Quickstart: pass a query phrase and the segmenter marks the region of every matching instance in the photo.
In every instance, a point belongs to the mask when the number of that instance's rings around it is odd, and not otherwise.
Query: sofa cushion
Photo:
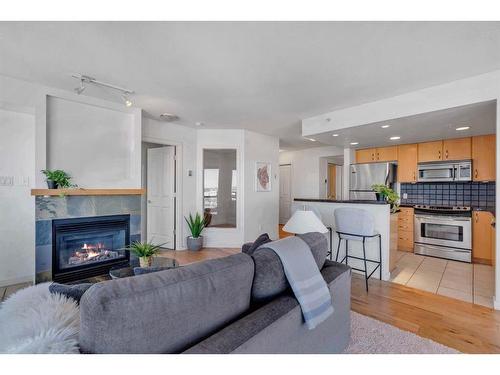
[[[251,255],[253,254],[255,250],[266,243],[271,242],[271,238],[270,240],[268,233],[263,233],[265,234],[262,234],[253,242],[248,243],[244,244],[242,248],[242,252],[246,254]]]
[[[264,245],[252,253],[252,257],[255,264],[255,271],[252,289],[252,298],[253,302],[260,303],[268,301],[289,288],[289,285],[285,275],[283,267],[279,258],[275,252],[269,248]],[[328,246],[326,238],[323,234],[314,232],[299,235],[299,237],[308,244],[318,267],[321,270],[324,264],[328,250]]]
[[[245,254],[237,254],[223,258],[201,262],[178,268],[95,284],[84,295],[80,302],[81,317],[80,330],[80,344],[82,352],[89,353],[177,353],[212,334],[238,317],[249,308],[254,265],[251,258]]]
[[[49,287],[49,292],[55,294],[59,293],[74,300],[79,304],[80,301],[83,295],[93,284],[91,283],[83,283],[71,285],[62,284],[56,283],[52,283]]]
[[[274,323],[281,319],[294,309],[299,307],[299,303],[291,293],[284,293],[258,309],[250,313],[203,341],[189,349],[184,353],[189,354],[221,354],[230,353],[235,351],[254,337],[263,332]],[[349,278],[341,281],[348,284],[345,288],[347,293],[350,282],[350,267],[342,264],[327,260],[321,272],[331,291],[334,287],[336,282],[343,275]],[[336,307],[336,314],[331,318],[335,320],[338,319],[338,314],[341,309]],[[332,341],[335,332],[332,332],[331,337]],[[322,330],[321,325],[315,330]],[[333,300],[334,304],[340,302]]]

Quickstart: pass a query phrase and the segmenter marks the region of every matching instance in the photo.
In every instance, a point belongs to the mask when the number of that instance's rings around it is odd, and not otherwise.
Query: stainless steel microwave
[[[460,162],[438,163],[423,163],[418,165],[418,175],[417,182],[436,182],[459,181],[472,181],[472,161],[462,161]]]

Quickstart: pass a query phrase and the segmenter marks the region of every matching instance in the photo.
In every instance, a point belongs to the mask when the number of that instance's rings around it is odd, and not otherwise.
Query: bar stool
[[[339,208],[334,211],[336,230],[339,239],[336,257],[336,261],[338,261],[339,254],[342,240],[345,240],[346,255],[339,263],[345,262],[347,266],[349,258],[361,260],[364,262],[364,269],[352,268],[365,274],[365,280],[366,290],[368,293],[368,281],[378,268],[380,280],[382,279],[381,266],[382,257],[381,252],[381,235],[374,230],[375,222],[373,215],[369,212],[365,210],[356,208]],[[374,239],[378,239],[379,253],[379,260],[367,259],[366,254],[366,242]],[[348,245],[349,240],[362,242],[363,258],[350,255]],[[372,263],[376,265],[372,272],[368,274],[367,262]]]
[[[333,231],[332,227],[325,224],[324,224],[321,213],[317,207],[310,205],[303,204],[297,203],[292,203],[291,211],[291,215],[292,215],[298,210],[304,210],[313,211],[320,221],[322,221],[326,228],[328,229],[329,233],[329,240],[330,238],[329,249],[327,255],[332,261],[333,257]]]

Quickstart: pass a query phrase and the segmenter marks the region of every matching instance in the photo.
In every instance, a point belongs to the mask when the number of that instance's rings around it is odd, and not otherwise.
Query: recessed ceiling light
[[[357,145],[360,143],[358,142],[350,142],[350,145]]]
[[[389,125],[382,125],[381,128],[385,128],[383,129],[388,128],[391,126]]]
[[[332,134],[333,137],[337,137],[340,135],[338,134]]]
[[[462,131],[470,129],[470,126],[463,126],[465,127],[459,127],[455,129],[458,131]]]
[[[282,149],[279,149],[279,152],[284,152],[286,150]]]
[[[316,142],[316,140],[312,138],[304,138],[306,139],[313,142]]]
[[[389,138],[391,139],[389,140],[398,140],[402,137],[398,136],[393,136]]]
[[[197,122],[196,121],[195,126],[199,126],[197,127],[202,126],[205,124],[202,122]]]

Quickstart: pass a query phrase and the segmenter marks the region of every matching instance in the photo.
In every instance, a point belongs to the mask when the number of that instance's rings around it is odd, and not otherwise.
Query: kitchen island
[[[301,198],[296,198],[293,203],[301,205],[316,207],[321,214],[323,223],[333,229],[333,257],[334,261],[337,253],[338,243],[338,236],[335,231],[335,226],[334,211],[339,208],[348,207],[364,209],[370,212],[374,216],[375,222],[375,231],[381,234],[382,254],[382,280],[390,280],[389,262],[390,232],[390,205],[385,202],[366,200],[368,201],[352,200],[307,199]],[[366,241],[366,253],[367,259],[378,260],[379,255],[378,248],[378,241],[374,239]],[[349,254],[358,257],[362,257],[362,246],[361,242],[355,241],[349,241]],[[349,259],[349,264],[357,268],[364,269],[363,262],[356,259]],[[339,262],[345,255],[345,241],[342,241],[339,257]],[[368,263],[368,272],[369,274],[376,265]],[[378,270],[371,276],[378,279],[379,275]]]

